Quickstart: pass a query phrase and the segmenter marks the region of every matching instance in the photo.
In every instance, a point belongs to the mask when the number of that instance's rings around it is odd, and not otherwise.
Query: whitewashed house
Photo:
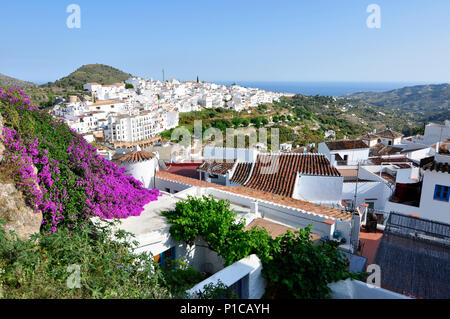
[[[443,143],[439,145],[439,152],[434,156],[421,160],[421,169],[418,182],[414,184],[397,183],[394,195],[391,198],[386,204],[386,211],[393,211],[405,214],[413,214],[418,215],[422,218],[429,219],[446,223],[450,223],[450,154],[448,151],[450,143]]]
[[[367,161],[369,156],[369,146],[361,140],[343,140],[339,141],[335,141],[325,142],[319,143],[318,152],[325,155],[331,163],[331,165],[337,166],[338,165],[355,165],[362,162]]]

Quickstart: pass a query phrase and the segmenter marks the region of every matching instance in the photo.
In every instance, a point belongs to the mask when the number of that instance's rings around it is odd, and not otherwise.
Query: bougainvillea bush
[[[0,113],[3,118],[4,126],[1,134],[6,148],[5,159],[14,165],[13,177],[18,188],[22,190],[29,205],[43,213],[43,221],[42,230],[53,233],[61,226],[72,228],[80,227],[89,218],[95,216],[106,219],[121,218],[140,215],[144,205],[157,199],[159,195],[158,189],[151,190],[144,188],[141,182],[125,174],[125,169],[97,155],[96,149],[63,122],[54,118],[49,114],[30,104],[29,97],[25,95],[21,89],[16,87],[5,90],[0,88]]]

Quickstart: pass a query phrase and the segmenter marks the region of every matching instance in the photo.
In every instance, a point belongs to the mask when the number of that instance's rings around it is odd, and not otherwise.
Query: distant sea
[[[277,82],[255,81],[219,81],[215,83],[229,86],[234,83],[241,86],[252,88],[258,88],[262,90],[275,92],[288,93],[292,93],[308,95],[317,95],[340,96],[361,92],[379,92],[388,91],[401,88],[408,86],[421,85],[426,83],[388,82]]]

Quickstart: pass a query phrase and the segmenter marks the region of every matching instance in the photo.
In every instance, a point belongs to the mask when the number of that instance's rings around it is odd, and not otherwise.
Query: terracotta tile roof
[[[197,167],[201,164],[199,163],[168,163],[166,162],[165,164],[167,168],[167,171],[174,174],[192,178],[197,179],[199,179],[199,174],[197,171]]]
[[[380,132],[375,135],[377,135],[383,138],[389,138],[387,139],[398,138],[403,137],[404,135],[398,132],[394,131],[390,129],[387,129],[387,130]]]
[[[123,103],[123,101],[113,100],[101,100],[87,106],[89,107],[102,106],[102,105],[115,104]]]
[[[294,189],[297,173],[308,175],[331,176],[340,176],[339,170],[331,166],[329,161],[324,155],[312,154],[297,154],[293,153],[278,155],[259,155],[253,169],[252,175],[248,181],[244,186],[258,190],[272,193],[284,196],[291,197]]]
[[[270,236],[271,235],[273,239],[274,238],[284,235],[288,230],[292,232],[293,232],[297,229],[295,229],[266,219],[258,218],[254,220],[246,227],[246,231],[256,227],[266,229]],[[313,242],[315,242],[319,241],[321,237],[319,235],[311,233],[311,238]]]
[[[388,155],[399,154],[401,153],[403,149],[399,147],[389,146],[384,145],[384,144],[379,143],[375,145],[370,149],[369,156],[379,156]]]
[[[285,206],[296,208],[309,212],[344,220],[349,221],[351,220],[351,213],[344,210],[323,206],[316,204],[279,195],[272,193],[259,191],[245,187],[241,186],[235,187],[227,187],[223,190],[234,193],[258,199],[263,200]]]
[[[335,141],[325,142],[327,146],[331,151],[336,150],[360,149],[364,149],[369,148],[369,146],[361,140],[343,140],[341,141]]]
[[[347,221],[351,221],[351,213],[344,210],[322,206],[316,204],[279,195],[272,193],[260,191],[242,186],[232,187],[223,186],[218,184],[202,181],[184,176],[176,175],[166,171],[158,171],[155,175],[159,178],[165,179],[184,184],[199,187],[209,187],[218,189],[236,194],[259,199],[285,206],[296,208],[309,212],[317,214]]]
[[[368,233],[363,226],[360,232],[360,245],[361,249],[359,253],[361,257],[362,256],[368,258],[367,265],[372,264],[375,258],[378,247],[381,241],[383,235],[383,231],[377,230],[376,229],[376,233]]]
[[[130,162],[132,163],[137,162],[141,162],[149,160],[154,158],[156,154],[146,151],[143,150],[139,151],[134,151],[124,154],[115,160],[121,163],[126,162]]]
[[[384,172],[381,172],[382,173],[378,172],[375,173],[375,174],[380,176],[380,174],[382,178],[389,182],[389,183],[394,184],[396,183],[396,179],[392,176],[391,175]]]
[[[247,180],[251,172],[251,170],[253,163],[238,163],[236,168],[231,179],[229,180],[233,183],[240,184],[244,184]]]
[[[450,167],[449,163],[442,163],[434,161],[427,164],[422,167],[424,170],[437,171],[435,172],[449,173],[450,175]]]
[[[368,133],[366,132],[362,134],[359,138],[359,139],[364,140],[368,140],[373,141],[371,140],[376,140],[380,137],[377,135],[372,133]]]
[[[234,159],[232,162],[227,161],[223,161],[219,162],[220,161],[211,160],[213,161],[206,161],[197,168],[197,171],[207,172],[212,174],[225,175],[228,171],[232,169],[235,164],[235,163]]]

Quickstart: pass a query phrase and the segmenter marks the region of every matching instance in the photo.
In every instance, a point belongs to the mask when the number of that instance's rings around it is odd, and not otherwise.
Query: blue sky
[[[68,74],[84,64],[101,63],[110,65],[135,75],[160,79],[164,67],[167,76],[192,81],[198,74],[201,80],[216,81],[265,81],[418,82],[441,83],[450,81],[450,1],[446,0],[297,0],[293,1],[239,0],[138,0],[116,1],[91,0],[49,1],[22,0],[2,2],[0,13],[0,27],[3,32],[0,44],[0,73],[36,82],[53,81]],[[370,29],[366,26],[367,6],[374,3],[381,7],[381,29]],[[73,3],[81,6],[81,29],[68,29],[66,7]]]

